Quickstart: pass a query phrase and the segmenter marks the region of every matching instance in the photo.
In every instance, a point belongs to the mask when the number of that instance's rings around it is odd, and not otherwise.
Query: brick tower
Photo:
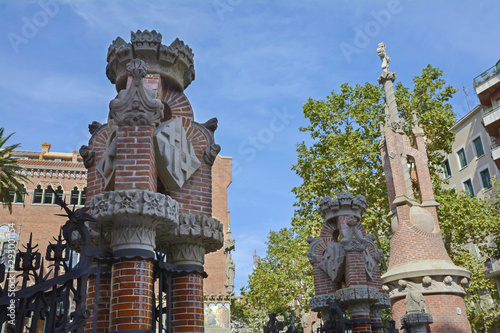
[[[391,210],[389,214],[393,235],[390,242],[390,259],[388,271],[381,277],[384,289],[389,291],[391,299],[393,317],[399,326],[400,319],[404,324],[412,326],[412,332],[445,332],[462,333],[471,332],[466,313],[464,300],[465,288],[471,275],[468,271],[454,265],[446,251],[441,235],[436,208],[438,204],[434,198],[426,150],[426,139],[423,131],[419,126],[415,112],[411,128],[412,140],[404,132],[407,126],[403,118],[399,117],[394,92],[393,83],[396,78],[395,73],[389,71],[389,58],[386,53],[384,43],[380,43],[377,51],[382,61],[383,71],[378,80],[384,87],[386,98],[385,123],[381,124],[381,138],[380,148]],[[420,199],[416,199],[412,186],[412,179],[408,165],[411,159],[414,163]]]
[[[221,147],[213,142],[218,120],[214,118],[203,124],[195,122],[192,108],[183,91],[194,78],[193,54],[190,48],[177,38],[170,46],[162,45],[162,34],[146,31],[131,32],[131,44],[119,37],[109,46],[106,74],[119,93],[110,103],[107,124],[94,123],[89,126],[92,135],[88,146],[83,146],[80,151],[88,171],[87,204],[98,223],[90,226],[97,232],[103,230],[106,244],[112,259],[108,272],[103,271],[99,286],[98,313],[94,313],[94,298],[96,290],[95,275],[89,279],[87,308],[91,310],[87,326],[90,331],[90,323],[97,320],[98,332],[152,332],[153,304],[165,301],[161,298],[154,300],[153,267],[156,250],[164,253],[171,271],[168,315],[171,319],[170,332],[203,332],[204,323],[203,319],[204,303],[203,296],[204,258],[206,253],[215,251],[224,245],[222,223],[212,218],[211,168]]]
[[[316,296],[310,299],[311,310],[322,313],[323,320],[335,320],[335,318],[330,318],[329,303],[337,302],[343,307],[348,309],[352,326],[352,331],[356,333],[383,332],[381,320],[381,309],[389,307],[389,298],[387,293],[383,292],[378,264],[382,256],[382,251],[375,246],[373,234],[367,236],[363,226],[360,221],[362,215],[366,209],[366,199],[360,195],[355,198],[349,193],[339,193],[336,199],[326,197],[320,200],[318,207],[318,213],[325,219],[325,223],[318,238],[308,237],[309,247],[308,257],[313,267],[313,273]],[[343,283],[346,288],[341,288]]]

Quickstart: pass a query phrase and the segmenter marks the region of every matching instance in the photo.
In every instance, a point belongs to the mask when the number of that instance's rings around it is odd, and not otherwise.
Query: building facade
[[[477,196],[483,199],[487,197],[487,193],[491,186],[491,179],[495,176],[500,176],[500,172],[496,165],[491,148],[492,141],[490,136],[483,124],[483,105],[478,105],[461,119],[456,122],[452,128],[456,136],[452,148],[452,152],[447,155],[443,165],[443,176],[448,180],[448,184],[443,185],[444,188],[452,188],[458,191],[466,191],[472,196]]]

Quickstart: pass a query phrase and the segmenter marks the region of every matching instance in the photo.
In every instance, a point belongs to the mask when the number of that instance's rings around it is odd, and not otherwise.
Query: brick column
[[[117,262],[113,264],[111,283],[113,287],[111,292],[110,325],[110,332],[120,332],[126,330],[135,330],[136,333],[149,333],[152,329],[152,321],[153,311],[152,307],[153,287],[153,259],[131,258],[133,259],[121,259]]]
[[[172,333],[189,332],[204,332],[204,313],[203,290],[203,278],[201,274],[197,273],[191,273],[179,276],[172,278]]]
[[[186,242],[190,240],[185,239],[186,243],[179,243],[172,246],[171,250],[172,256],[172,263],[177,266],[177,270],[183,272],[172,278],[172,333],[187,332],[204,332],[204,311],[203,288],[203,277],[207,275],[203,271],[205,248],[202,243],[195,244]]]
[[[96,285],[97,280],[95,275],[90,275],[88,279],[87,288],[87,295],[86,306],[90,314],[85,327],[85,332],[98,332],[107,333],[109,332],[110,308],[111,282],[111,276],[101,276],[99,283],[99,287],[98,308],[97,313],[94,313],[95,303],[95,298],[97,290]],[[94,328],[94,316],[97,316],[96,326]]]
[[[378,300],[378,290],[373,287],[369,287],[367,280],[364,256],[364,252],[368,245],[363,236],[362,232],[357,228],[359,222],[354,216],[339,216],[338,219],[342,229],[342,233],[343,237],[341,241],[342,246],[346,254],[346,272],[345,274],[346,288],[337,292],[337,296],[343,303],[348,305],[349,312],[352,324],[352,328],[354,332],[365,333],[371,332],[370,304]]]

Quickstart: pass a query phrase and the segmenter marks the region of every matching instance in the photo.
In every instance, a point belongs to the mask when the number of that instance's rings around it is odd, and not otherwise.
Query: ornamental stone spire
[[[380,43],[377,52],[382,61],[382,72],[378,79],[379,83],[384,85],[386,97],[386,120],[381,129],[381,141],[380,146],[382,161],[388,192],[390,207],[389,217],[393,234],[390,243],[390,260],[388,270],[382,277],[383,288],[390,293],[393,317],[397,324],[410,325],[412,332],[425,332],[427,323],[431,332],[450,332],[463,333],[470,332],[470,326],[465,313],[465,304],[463,298],[471,273],[453,264],[444,246],[437,215],[438,204],[435,200],[429,171],[424,132],[419,126],[416,110],[414,111],[410,139],[404,132],[408,129],[404,119],[399,118],[393,85],[396,75],[388,70],[389,57],[387,56],[384,43]],[[414,303],[423,304],[425,298],[425,306],[415,312]],[[410,162],[416,167],[410,172],[409,166]],[[412,182],[419,183],[415,191]],[[418,197],[413,192],[418,192]]]

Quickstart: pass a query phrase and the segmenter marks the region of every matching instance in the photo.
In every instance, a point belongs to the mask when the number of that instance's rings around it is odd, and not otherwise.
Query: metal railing
[[[490,78],[494,76],[498,75],[499,72],[496,65],[493,66],[474,78],[473,83],[474,81],[474,87],[476,87]]]
[[[482,112],[482,116],[483,118],[492,113],[500,109],[500,104],[496,104],[498,105],[493,105],[493,106],[487,109],[485,109],[483,108]]]
[[[490,149],[492,152],[495,148],[500,147],[500,141],[498,142],[493,143],[490,147]]]

